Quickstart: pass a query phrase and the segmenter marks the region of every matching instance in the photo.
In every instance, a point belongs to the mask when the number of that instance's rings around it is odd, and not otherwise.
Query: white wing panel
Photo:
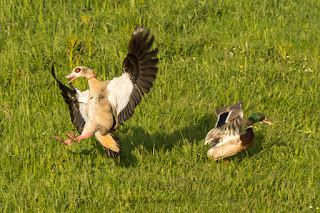
[[[131,94],[133,90],[133,84],[130,79],[130,75],[128,73],[124,73],[119,77],[113,78],[108,85],[107,88],[109,92],[108,99],[114,110],[116,111],[117,115],[126,107],[130,99]]]

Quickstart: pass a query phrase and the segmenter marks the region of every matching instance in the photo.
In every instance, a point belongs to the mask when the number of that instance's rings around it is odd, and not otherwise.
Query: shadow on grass
[[[143,128],[139,127],[130,127],[130,129],[133,133],[133,136],[126,135],[125,133],[129,129],[125,127],[122,128],[120,136],[123,148],[123,153],[121,157],[121,161],[120,166],[126,167],[133,166],[137,164],[137,158],[131,153],[135,149],[141,150],[141,146],[145,152],[150,153],[158,152],[161,150],[164,152],[170,151],[174,148],[177,148],[185,142],[193,143],[194,142],[198,142],[202,143],[207,133],[212,127],[214,124],[215,116],[210,114],[206,114],[206,115],[198,119],[197,122],[193,123],[186,127],[182,128],[170,133],[165,133],[171,131],[166,131],[165,126],[162,132],[159,132],[152,134],[147,133]]]
[[[191,143],[196,142],[203,143],[207,132],[214,126],[216,118],[211,114],[206,114],[206,115],[198,119],[197,122],[168,134],[160,132],[152,134],[147,133],[142,127],[123,127],[116,133],[122,144],[122,152],[120,163],[116,164],[122,167],[129,167],[137,165],[138,161],[135,155],[132,154],[133,150],[142,150],[141,147],[143,147],[143,153],[151,153],[158,152],[161,150],[164,152],[169,151],[180,146],[185,142]],[[235,160],[240,162],[247,157],[250,158],[260,153],[263,149],[261,142],[264,141],[264,135],[258,132],[255,132],[255,141],[248,149],[229,158],[230,161]],[[68,151],[74,155],[90,155],[94,158],[99,155],[104,156],[107,158],[104,149],[97,140],[95,140],[95,144],[93,148],[80,151]],[[130,130],[131,134],[125,134]],[[109,159],[111,160],[118,161],[118,159]],[[202,155],[206,155],[205,151]],[[166,132],[164,128],[164,132]]]
[[[137,162],[136,156],[132,154],[132,151],[137,149],[139,150],[143,147],[144,152],[151,153],[157,152],[161,150],[165,152],[171,150],[182,142],[190,142],[199,141],[202,143],[207,133],[212,127],[216,118],[213,114],[207,114],[197,120],[197,122],[168,134],[163,124],[163,131],[152,134],[150,134],[140,127],[127,127],[125,126],[120,128],[120,131],[116,132],[117,135],[120,139],[122,146],[122,151],[121,160],[118,165],[122,167],[128,167],[135,166]],[[93,159],[99,155],[106,156],[104,149],[101,145],[97,140],[92,138],[92,140],[95,140],[95,144],[93,148],[89,149],[85,149],[81,151],[73,151],[69,150],[70,153],[74,155],[92,155]],[[125,134],[130,131],[133,134]],[[114,159],[112,160],[118,161],[118,159]]]

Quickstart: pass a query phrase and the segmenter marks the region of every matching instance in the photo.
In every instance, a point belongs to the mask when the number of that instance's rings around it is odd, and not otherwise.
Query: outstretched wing
[[[67,103],[70,111],[70,115],[72,123],[76,126],[78,132],[81,134],[86,121],[88,120],[86,113],[86,108],[87,102],[89,95],[89,90],[82,92],[80,90],[73,88],[70,84],[71,88],[70,88],[66,86],[57,79],[54,71],[54,67],[52,64],[52,75],[57,82],[60,89],[65,102]]]
[[[216,112],[218,116],[217,122],[215,128],[209,131],[205,139],[205,145],[211,143],[212,146],[217,146],[221,145],[226,141],[234,139],[239,138],[242,130],[241,122],[243,117],[243,112],[241,107],[242,101],[230,106],[219,109]]]
[[[242,101],[239,102],[233,105],[219,109],[216,112],[218,116],[218,119],[215,127],[220,127],[234,119],[238,116],[241,118],[243,117],[243,112],[241,107],[242,103]]]
[[[149,38],[150,34],[149,30],[139,26],[138,25],[132,34],[127,55],[123,63],[123,73],[122,75],[111,80],[107,87],[109,93],[108,97],[109,101],[117,115],[120,124],[126,121],[133,115],[135,107],[139,104],[143,95],[148,92],[153,85],[153,81],[155,80],[158,69],[156,66],[158,62],[158,58],[156,58],[158,51],[157,49],[151,50],[154,39],[154,35]]]

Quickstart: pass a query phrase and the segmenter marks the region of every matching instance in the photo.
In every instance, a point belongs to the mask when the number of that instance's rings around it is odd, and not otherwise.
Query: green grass
[[[319,1],[227,1],[147,1],[143,0],[119,1],[0,1],[0,197],[0,205],[3,212],[92,212],[294,212],[320,209],[320,144],[319,140],[320,120],[319,52],[320,6]],[[136,109],[134,115],[117,133],[122,143],[123,151],[120,162],[106,158],[102,147],[93,137],[69,148],[56,141],[53,137],[75,129],[71,124],[68,110],[50,73],[50,62],[55,62],[58,78],[65,82],[63,78],[77,65],[89,66],[98,74],[100,80],[110,79],[121,74],[121,68],[131,34],[137,24],[145,24],[156,37],[155,47],[159,48],[159,72],[153,88]],[[224,162],[212,162],[206,158],[207,147],[203,146],[204,138],[216,122],[215,109],[233,104],[240,100],[245,101],[244,114],[248,116],[255,112],[263,112],[275,125],[271,126],[260,124],[255,125],[256,139],[253,145],[245,151],[231,158],[229,166]],[[76,81],[75,85],[82,89],[88,88],[85,79]]]

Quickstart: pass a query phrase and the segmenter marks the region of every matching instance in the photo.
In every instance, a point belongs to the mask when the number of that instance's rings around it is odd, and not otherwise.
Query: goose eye
[[[76,68],[75,71],[77,73],[79,73],[81,69],[80,68]]]

